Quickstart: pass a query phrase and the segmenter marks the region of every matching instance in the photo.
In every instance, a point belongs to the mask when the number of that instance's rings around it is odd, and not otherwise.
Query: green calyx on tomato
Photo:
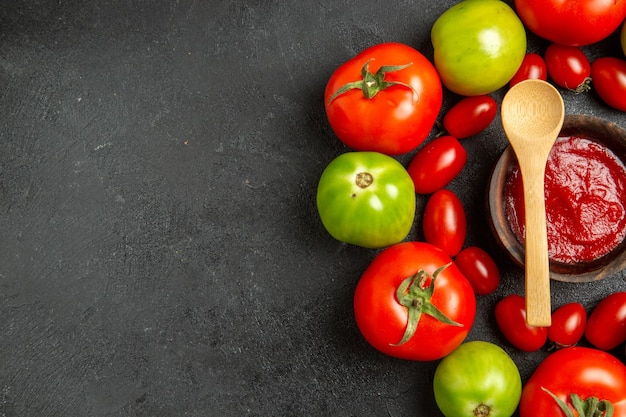
[[[362,80],[350,82],[345,84],[334,93],[330,98],[328,102],[330,104],[334,99],[350,90],[357,89],[361,89],[365,98],[370,99],[374,97],[379,92],[389,87],[397,85],[405,87],[411,90],[417,98],[418,94],[417,91],[410,85],[406,83],[398,81],[385,81],[385,75],[388,73],[399,71],[412,65],[412,63],[394,66],[381,66],[376,73],[372,73],[369,69],[370,60],[363,65],[361,72]]]
[[[577,413],[576,416],[605,417],[612,417],[614,413],[614,408],[611,402],[606,400],[600,400],[596,397],[589,397],[583,401],[577,394],[573,393],[570,396],[571,403]],[[541,387],[543,391],[549,394],[557,403],[563,412],[568,417],[575,417],[575,415],[563,400],[544,387]]]
[[[391,345],[399,346],[405,343],[413,337],[415,333],[421,317],[422,313],[428,314],[443,323],[455,326],[461,326],[463,325],[450,319],[435,306],[430,301],[434,291],[435,281],[438,275],[451,264],[446,264],[437,269],[432,276],[423,270],[418,271],[417,273],[404,279],[398,287],[396,294],[398,302],[406,308],[408,312],[408,320],[405,332],[400,342]]]

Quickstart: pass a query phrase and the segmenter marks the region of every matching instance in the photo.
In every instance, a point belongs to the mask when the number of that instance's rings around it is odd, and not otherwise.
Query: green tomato
[[[376,152],[348,152],[337,157],[325,168],[319,182],[317,192],[317,206],[320,217],[324,226],[333,237],[340,241],[368,248],[380,248],[402,241],[408,234],[413,224],[416,207],[416,197],[413,182],[403,165],[392,157]]]
[[[433,382],[435,399],[439,408],[446,417],[468,416],[509,417],[515,412],[521,398],[522,386],[521,376],[517,367],[513,361],[503,349],[492,343],[481,341],[471,341],[463,344],[440,362],[436,369]]]
[[[527,42],[526,33],[522,22],[510,6],[499,0],[464,0],[445,11],[435,22],[431,31],[431,38],[434,49],[434,62],[444,85],[451,91],[460,95],[469,96],[489,94],[506,85],[518,70],[526,53]]]

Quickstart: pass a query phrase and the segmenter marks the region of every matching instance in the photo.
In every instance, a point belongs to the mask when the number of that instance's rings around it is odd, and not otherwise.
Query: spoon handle
[[[528,325],[544,327],[551,326],[551,310],[549,265],[544,187],[545,165],[541,166],[533,163],[525,164],[528,172],[522,172],[523,180],[526,231],[525,244],[525,267],[526,319]]]

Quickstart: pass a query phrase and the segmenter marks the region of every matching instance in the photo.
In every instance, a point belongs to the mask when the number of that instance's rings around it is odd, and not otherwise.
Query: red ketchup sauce
[[[593,261],[607,254],[622,242],[626,234],[626,167],[612,151],[603,145],[586,138],[573,136],[558,138],[551,152],[546,166],[545,189],[549,258],[554,261],[565,263],[576,263]],[[506,182],[504,191],[505,205],[505,215],[513,232],[519,241],[523,243],[525,234],[523,188],[519,167],[516,162]]]

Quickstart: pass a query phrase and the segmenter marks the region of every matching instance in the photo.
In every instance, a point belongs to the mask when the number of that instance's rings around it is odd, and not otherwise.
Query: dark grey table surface
[[[411,2],[339,1],[234,1],[166,0],[4,1],[0,8],[0,416],[223,416],[439,416],[432,394],[432,376],[437,362],[407,362],[378,354],[361,337],[354,323],[351,299],[356,282],[376,252],[335,242],[323,229],[314,204],[317,180],[326,164],[345,149],[334,136],[324,117],[322,93],[330,72],[367,46],[384,41],[400,41],[415,47],[431,59],[430,26],[454,1]],[[467,241],[491,251],[501,270],[502,284],[496,293],[478,298],[477,319],[468,339],[497,342],[514,358],[525,380],[547,352],[521,353],[500,338],[492,313],[497,300],[510,293],[523,293],[523,273],[498,251],[487,228],[483,200],[488,172],[507,143],[498,118],[485,133],[462,142],[470,154],[465,170],[449,187],[463,200],[470,223]],[[553,307],[577,300],[590,308],[609,292],[626,288],[624,272],[593,284],[552,283]],[[567,113],[595,114],[626,126],[626,115],[602,104],[593,92],[577,96],[564,92]],[[617,36],[585,49],[590,59],[602,55],[621,56]],[[529,34],[529,51],[542,52],[547,43]],[[420,239],[419,214],[409,239]],[[458,98],[447,92],[442,113]],[[397,158],[407,164],[412,153]],[[500,102],[504,91],[492,94]]]

